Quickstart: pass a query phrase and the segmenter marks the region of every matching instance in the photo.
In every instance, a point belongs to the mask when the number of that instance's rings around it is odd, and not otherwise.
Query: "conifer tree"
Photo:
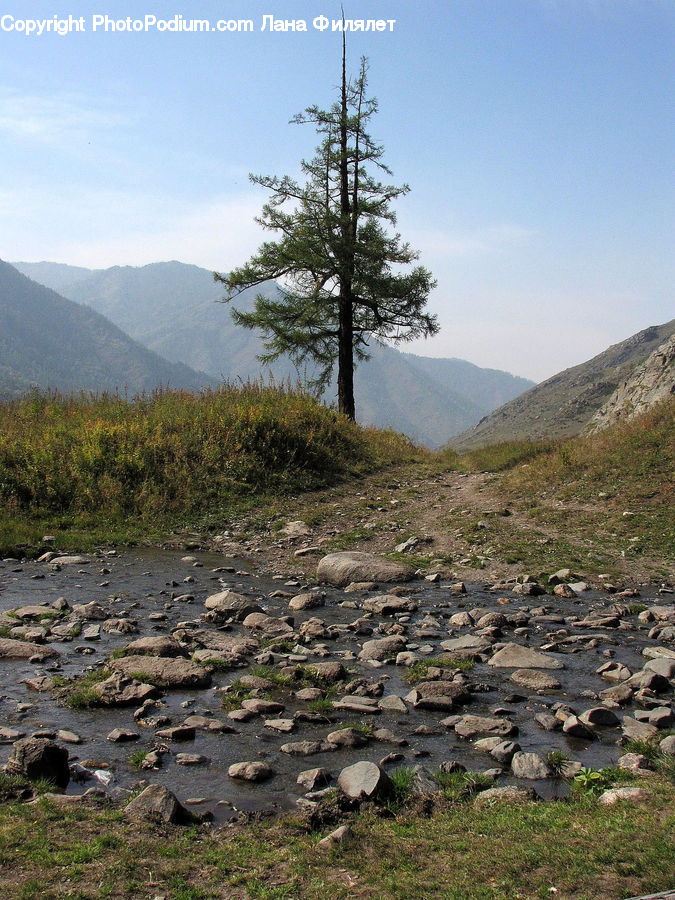
[[[431,273],[421,265],[401,272],[419,257],[391,228],[397,222],[390,203],[410,191],[407,185],[393,186],[379,179],[392,173],[383,161],[383,147],[372,140],[367,127],[377,111],[377,100],[367,97],[367,61],[362,58],[358,78],[346,78],[346,49],[343,35],[340,99],[326,111],[312,105],[291,121],[311,125],[322,138],[311,161],[301,161],[304,185],[289,177],[250,175],[250,181],[272,192],[257,220],[265,230],[277,233],[279,239],[263,243],[250,261],[226,275],[214,274],[227,288],[226,302],[233,299],[242,291],[272,279],[280,279],[277,296],[258,295],[252,312],[232,311],[236,324],[263,332],[265,351],[259,359],[268,363],[285,354],[298,366],[310,360],[316,373],[312,384],[322,392],[337,366],[338,409],[354,420],[354,363],[367,358],[369,339],[395,343],[438,333],[436,317],[425,311],[428,295],[435,285]]]

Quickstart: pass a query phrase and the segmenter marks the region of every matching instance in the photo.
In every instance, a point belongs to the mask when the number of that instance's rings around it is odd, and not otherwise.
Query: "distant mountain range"
[[[447,444],[460,452],[504,441],[556,439],[568,438],[580,433],[589,423],[593,417],[616,393],[624,384],[631,383],[634,373],[638,375],[641,365],[661,348],[675,332],[675,319],[661,325],[649,327],[606,350],[587,362],[566,370],[539,384],[492,412],[473,427],[451,439]],[[670,359],[670,377],[672,380],[672,355],[663,347],[662,357]],[[668,378],[667,364],[656,361],[655,366],[661,365],[663,377]],[[640,388],[633,395],[640,396]]]
[[[264,349],[256,333],[233,325],[227,305],[214,302],[222,297],[222,287],[215,283],[211,271],[177,262],[158,263],[140,267],[117,267],[95,270],[44,262],[12,264],[21,272],[78,303],[92,307],[136,340],[166,359],[183,364],[216,380],[245,380],[273,376],[276,381],[303,377],[287,359],[263,368],[256,356]],[[359,365],[355,377],[357,417],[361,423],[399,430],[420,443],[437,448],[494,409],[531,387],[533,382],[501,371],[481,368],[463,360],[425,358],[373,343],[371,360]],[[234,303],[240,309],[252,308],[256,291],[245,291]],[[330,403],[336,392],[331,386],[324,397]],[[262,289],[271,292],[277,288],[271,283]]]
[[[162,386],[198,390],[210,383],[210,379],[182,364],[170,362],[135,341],[104,317],[89,307],[80,305],[31,280],[7,263],[0,261],[0,397],[18,396],[34,387],[58,389],[65,392],[84,391],[125,391],[132,395]]]

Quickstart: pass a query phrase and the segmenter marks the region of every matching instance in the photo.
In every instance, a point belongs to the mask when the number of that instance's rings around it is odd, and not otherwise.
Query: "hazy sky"
[[[370,59],[370,92],[381,102],[371,132],[383,143],[396,183],[407,182],[412,192],[397,203],[399,229],[439,280],[430,304],[443,324],[438,338],[403,347],[426,355],[459,357],[538,380],[584,360],[635,331],[674,317],[675,3],[671,0],[363,0],[345,4],[345,16],[397,20],[393,32],[350,33],[348,49],[352,71],[363,54]],[[287,124],[307,104],[330,105],[339,79],[340,34],[311,27],[315,16],[339,17],[336,0],[193,0],[183,6],[164,0],[59,3],[58,15],[84,17],[85,33],[26,35],[20,20],[53,17],[54,2],[7,0],[0,25],[0,257],[9,261],[51,260],[94,268],[175,259],[222,271],[243,262],[262,239],[253,219],[266,196],[248,183],[247,173],[296,174],[300,157],[311,157],[317,139],[310,127]],[[158,18],[253,19],[253,33],[92,32],[92,14],[107,12],[114,19],[155,14]],[[308,33],[260,31],[264,14],[308,20]]]

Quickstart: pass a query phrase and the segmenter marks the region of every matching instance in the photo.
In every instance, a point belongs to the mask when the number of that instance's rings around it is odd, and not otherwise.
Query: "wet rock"
[[[337,749],[335,746],[325,741],[315,741],[307,740],[298,742],[291,742],[281,745],[280,751],[289,755],[302,756],[308,756]]]
[[[545,589],[535,582],[526,582],[521,584],[517,584],[512,587],[512,593],[520,595],[531,596],[536,596],[545,594]]]
[[[264,613],[250,613],[244,619],[242,623],[244,627],[263,632],[263,634],[284,637],[293,633],[293,627],[286,621],[277,617],[270,616]]]
[[[185,753],[177,753],[175,758],[178,765],[187,766],[192,766],[208,764],[209,760],[207,757],[199,754]]]
[[[643,669],[652,672],[666,679],[675,679],[675,658],[670,659],[663,657],[662,658],[652,659],[647,662]]]
[[[392,595],[380,595],[378,596],[366,599],[363,603],[363,609],[374,613],[377,615],[393,615],[397,613],[410,612],[417,610],[417,604],[410,600]]]
[[[269,719],[264,721],[263,726],[281,734],[287,734],[296,730],[296,725],[294,719],[278,718],[276,719]]]
[[[155,732],[155,737],[164,740],[179,742],[181,741],[194,740],[196,732],[195,728],[184,724],[160,730]]]
[[[173,793],[161,785],[149,785],[125,807],[125,817],[132,821],[145,821],[157,824],[189,824],[199,820],[190,811],[181,804]]]
[[[541,693],[560,689],[561,685],[559,680],[553,676],[539,670],[533,669],[518,669],[509,675],[510,680],[518,685],[529,689]]]
[[[283,712],[285,708],[284,704],[272,701],[269,701],[256,698],[250,698],[242,701],[242,708],[252,712],[256,715],[268,716],[277,714]]]
[[[518,733],[517,727],[507,720],[499,717],[485,717],[473,715],[463,715],[454,725],[454,729],[455,733],[464,738],[468,739],[476,737],[479,735],[490,735],[504,737],[509,737]]]
[[[295,782],[308,791],[314,791],[328,785],[331,780],[331,776],[328,770],[322,767],[318,767],[299,773]]]
[[[126,656],[141,655],[146,655],[160,657],[177,657],[185,654],[185,650],[174,638],[167,636],[150,636],[140,638],[126,645],[124,652]]]
[[[116,743],[131,742],[139,739],[139,733],[121,728],[117,728],[110,731],[106,737],[108,741]]]
[[[115,673],[103,681],[93,685],[92,692],[97,698],[96,705],[111,707],[137,705],[157,696],[160,691],[153,685],[142,683],[119,673]]]
[[[659,744],[659,748],[661,752],[670,756],[675,756],[675,735],[669,735],[661,740]]]
[[[183,659],[145,656],[135,656],[109,660],[108,667],[112,670],[127,676],[139,676],[153,683],[163,686],[177,688],[191,688],[208,687],[211,682],[211,672],[201,666]]]
[[[641,722],[645,722],[659,729],[664,729],[672,726],[674,717],[671,707],[654,707],[653,709],[635,711],[634,718]]]
[[[353,582],[371,581],[385,583],[397,582],[410,580],[413,576],[413,570],[409,567],[384,559],[373,554],[353,551],[346,551],[329,554],[320,560],[317,569],[317,579],[321,582],[325,582],[338,586],[343,586]]]
[[[407,642],[403,636],[393,635],[388,637],[366,641],[363,645],[362,649],[358,655],[358,658],[364,660],[384,660],[392,656],[395,656],[397,652],[404,648]]]
[[[228,773],[229,777],[250,782],[259,782],[270,779],[275,775],[275,771],[266,763],[259,761],[247,761],[231,765],[228,769]]]
[[[596,737],[591,729],[586,725],[575,715],[571,715],[565,718],[562,727],[563,732],[571,736],[586,740],[592,740]]]
[[[617,662],[608,662],[599,667],[595,672],[608,680],[616,682],[623,682],[630,678],[632,673],[626,666]]]
[[[624,705],[630,702],[634,692],[633,688],[626,683],[622,683],[602,691],[599,694],[599,698],[604,702],[613,703],[619,705]]]
[[[19,740],[25,736],[26,732],[13,729],[9,727],[0,727],[0,744],[10,744]]]
[[[261,606],[252,599],[229,590],[224,590],[206,598],[204,605],[206,609],[217,613],[220,615],[233,618],[240,621],[251,613],[262,612]]]
[[[332,683],[346,679],[348,674],[341,662],[330,661],[324,662],[310,662],[305,667],[311,674],[328,683]]]
[[[367,744],[367,738],[359,731],[350,727],[337,730],[327,735],[327,741],[339,747],[348,748],[356,748],[361,747]]]
[[[489,666],[519,669],[563,669],[564,665],[561,661],[543,652],[515,643],[508,643],[497,651],[488,662]]]
[[[105,620],[102,625],[103,630],[108,633],[119,634],[131,634],[138,633],[138,628],[137,623],[133,620],[125,618],[111,618]]]
[[[422,682],[416,685],[413,689],[405,698],[406,702],[412,703],[415,708],[420,708],[444,711],[452,711],[458,705],[468,701],[469,695],[464,684],[443,680]]]
[[[521,749],[520,745],[517,742],[500,740],[490,751],[490,755],[501,765],[506,766],[510,764],[513,758]]]
[[[227,733],[231,733],[235,730],[230,725],[216,718],[211,718],[199,715],[188,716],[183,722],[182,726],[206,731],[219,733],[223,732]]]
[[[80,619],[92,621],[103,621],[109,619],[109,614],[100,603],[93,601],[86,604],[74,605],[72,611],[73,615]]]
[[[368,761],[361,761],[342,769],[338,777],[337,786],[347,797],[353,800],[377,800],[385,798],[393,793],[393,783],[383,769],[375,763]]]
[[[378,702],[378,706],[382,711],[389,712],[403,713],[408,714],[408,709],[404,701],[397,695],[390,694],[382,698]]]
[[[52,558],[48,566],[51,570],[59,566],[67,566],[86,565],[91,562],[90,558],[82,555],[65,555]]]
[[[15,659],[34,660],[40,662],[50,658],[59,656],[59,653],[53,648],[29,642],[7,638],[0,638],[0,659]]]
[[[101,639],[100,629],[99,625],[94,624],[88,626],[83,629],[81,637],[82,637],[82,640],[91,641],[97,641]]]
[[[297,595],[289,600],[289,608],[296,611],[321,607],[325,606],[325,598],[326,596],[324,592],[312,592]]]
[[[511,763],[512,772],[515,777],[530,780],[541,780],[549,777],[551,773],[550,766],[536,753],[518,751],[514,754]]]
[[[613,711],[604,707],[594,707],[582,713],[579,717],[579,721],[585,725],[592,726],[614,727],[620,725],[620,720]]]
[[[440,646],[445,651],[451,654],[466,650],[473,651],[478,654],[491,650],[493,642],[492,640],[483,636],[473,635],[465,635],[459,638],[451,639],[442,641]]]
[[[363,696],[350,696],[348,695],[337,701],[333,701],[333,708],[335,709],[364,714],[376,715],[381,712],[376,699]]]
[[[65,789],[69,783],[70,775],[68,760],[69,755],[67,749],[50,740],[35,738],[25,738],[15,742],[5,768],[7,773],[23,776],[31,780],[46,780],[51,782],[61,789]]]

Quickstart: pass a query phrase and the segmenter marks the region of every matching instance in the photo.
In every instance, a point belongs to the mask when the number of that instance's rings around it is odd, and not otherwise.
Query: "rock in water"
[[[508,643],[493,655],[487,665],[498,667],[520,669],[564,669],[564,664],[550,655],[516,643]]]
[[[320,560],[317,570],[317,580],[339,586],[345,586],[352,582],[360,582],[371,581],[387,583],[410,580],[414,574],[412,568],[382,558],[372,554],[354,551],[346,551],[329,554]]]
[[[28,738],[14,742],[12,751],[5,768],[8,773],[24,776],[31,780],[46,780],[51,782],[61,789],[65,789],[69,783],[70,775],[67,749],[60,746],[53,741],[37,738]]]

